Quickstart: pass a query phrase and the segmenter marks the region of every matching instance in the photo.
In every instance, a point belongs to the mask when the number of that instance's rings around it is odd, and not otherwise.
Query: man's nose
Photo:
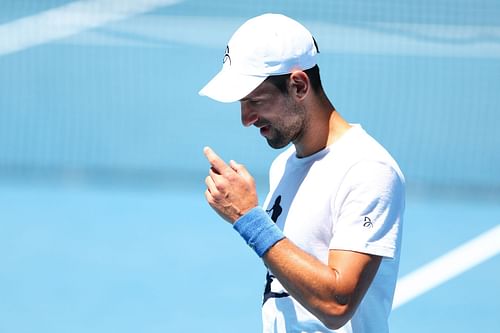
[[[241,103],[241,121],[243,125],[243,126],[248,127],[253,125],[258,119],[257,113],[254,111],[249,107],[244,104],[246,103]]]

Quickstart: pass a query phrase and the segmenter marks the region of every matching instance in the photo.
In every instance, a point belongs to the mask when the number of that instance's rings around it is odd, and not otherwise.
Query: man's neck
[[[309,122],[300,140],[294,143],[296,150],[296,155],[300,158],[309,156],[324,149],[337,141],[352,126],[345,121],[328,100],[324,100],[323,105],[317,106],[316,109],[309,113]]]

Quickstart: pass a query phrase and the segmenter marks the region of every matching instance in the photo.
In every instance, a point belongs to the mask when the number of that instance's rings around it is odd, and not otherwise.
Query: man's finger
[[[207,189],[210,193],[214,191],[216,188],[215,184],[212,178],[213,177],[207,176],[205,179],[205,183],[207,187]]]
[[[221,173],[229,168],[229,167],[213,150],[209,147],[205,147],[203,151],[207,159],[216,172]]]
[[[207,189],[204,194],[206,199],[210,206],[212,206],[212,205],[214,201],[212,195],[208,189]]]
[[[215,168],[211,168],[209,171],[209,176],[214,187],[218,189],[224,184],[225,180],[224,176],[221,176],[218,172],[213,169]]]
[[[251,174],[248,171],[245,167],[244,165],[240,164],[233,160],[232,159],[229,163],[229,166],[236,172],[241,176],[247,180],[252,178]]]

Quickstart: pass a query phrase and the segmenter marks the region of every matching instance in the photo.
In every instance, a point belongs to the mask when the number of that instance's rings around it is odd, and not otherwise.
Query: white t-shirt
[[[311,156],[297,159],[293,145],[277,157],[270,168],[270,191],[263,206],[288,239],[327,265],[329,249],[348,250],[382,256],[382,262],[372,283],[351,320],[339,330],[333,331],[328,329],[313,315],[287,293],[277,279],[268,271],[262,309],[263,332],[328,332],[381,333],[388,332],[388,317],[391,310],[399,263],[402,228],[402,220],[405,202],[404,177],[397,164],[385,149],[363,130],[360,125],[354,125],[336,143]]]

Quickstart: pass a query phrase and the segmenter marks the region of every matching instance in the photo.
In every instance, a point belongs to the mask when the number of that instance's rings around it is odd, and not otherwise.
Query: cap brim
[[[198,92],[202,96],[206,96],[219,102],[228,103],[235,102],[245,97],[261,84],[267,77],[265,76],[252,76],[244,75],[228,70],[223,69],[206,85]]]

